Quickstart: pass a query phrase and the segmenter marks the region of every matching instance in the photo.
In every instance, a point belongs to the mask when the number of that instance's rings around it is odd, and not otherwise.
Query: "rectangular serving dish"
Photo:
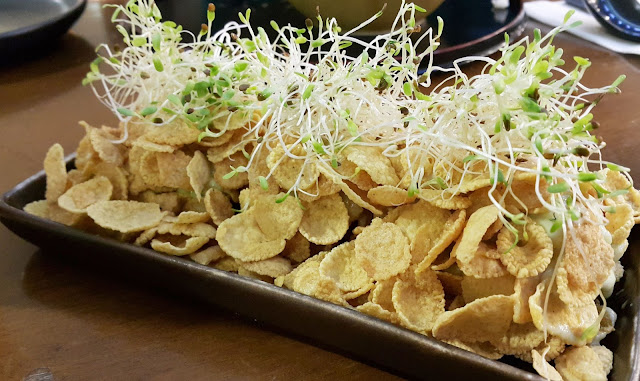
[[[0,220],[17,235],[43,248],[64,246],[68,255],[79,261],[117,268],[119,275],[140,279],[157,287],[171,289],[230,310],[283,330],[299,337],[305,337],[312,342],[375,365],[404,377],[422,379],[444,376],[451,379],[499,380],[543,380],[539,376],[504,362],[493,361],[361,313],[266,283],[201,265],[183,258],[165,255],[152,250],[93,235],[47,220],[30,215],[22,210],[27,203],[44,198],[45,182],[44,172],[39,172],[3,195],[0,201]],[[623,258],[625,274],[608,303],[619,314],[615,330],[603,343],[614,351],[614,367],[609,379],[617,381],[640,379],[640,243],[633,233],[629,249]],[[68,168],[73,168],[73,156],[67,159]]]

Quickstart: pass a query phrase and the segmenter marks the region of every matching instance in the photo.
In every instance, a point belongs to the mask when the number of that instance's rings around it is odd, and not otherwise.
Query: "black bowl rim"
[[[87,0],[76,0],[74,4],[65,12],[59,13],[45,21],[11,30],[0,34],[0,42],[6,40],[35,32],[53,25],[69,17],[79,17],[87,4]]]

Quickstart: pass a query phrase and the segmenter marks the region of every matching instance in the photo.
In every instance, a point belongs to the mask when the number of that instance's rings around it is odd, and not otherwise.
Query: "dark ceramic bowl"
[[[86,5],[87,0],[1,0],[0,5],[0,57],[14,59],[18,56],[22,56],[29,53],[35,49],[44,49],[67,31],[80,16]]]
[[[584,0],[589,10],[602,25],[613,34],[625,39],[640,42],[640,3],[636,0]]]
[[[434,64],[448,67],[455,59],[473,55],[486,55],[496,52],[504,42],[504,34],[508,32],[513,42],[522,35],[526,18],[521,0],[510,0],[508,9],[494,9],[491,0],[446,0],[432,13],[426,18],[426,25],[437,25],[437,16],[442,17],[445,24],[439,47],[434,53]],[[281,25],[287,24],[304,26],[306,17],[290,4],[289,0],[217,0],[216,5],[216,19],[213,25],[214,29],[219,28],[229,21],[238,21],[238,12],[243,12],[248,8],[252,9],[251,17],[252,25],[264,27],[267,33],[271,33],[270,21],[274,20]],[[172,20],[195,33],[199,31],[202,23],[206,21],[206,5],[208,1],[200,0],[156,0],[164,19]],[[354,44],[347,52],[354,57],[361,53]],[[364,12],[360,15],[360,20],[365,20],[372,15]],[[362,39],[373,38],[371,34],[357,36]],[[420,48],[426,49],[426,44]]]

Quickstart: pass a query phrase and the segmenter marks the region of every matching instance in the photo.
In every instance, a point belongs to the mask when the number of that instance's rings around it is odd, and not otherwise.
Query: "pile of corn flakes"
[[[247,127],[237,122],[220,137],[197,140],[200,131],[178,121],[161,128],[130,122],[124,144],[113,143],[124,136],[123,128],[93,127],[81,122],[87,133],[78,145],[75,168],[67,172],[62,147],[56,143],[49,149],[44,164],[46,175],[46,199],[28,204],[24,211],[70,226],[176,256],[187,257],[199,264],[248,276],[368,314],[491,359],[512,356],[531,362],[540,374],[552,380],[605,379],[612,366],[613,354],[597,342],[613,330],[615,315],[598,300],[601,290],[621,278],[623,270],[619,260],[626,247],[631,228],[640,220],[640,195],[620,172],[602,170],[608,190],[631,189],[628,193],[606,200],[616,211],[607,215],[606,228],[585,221],[568,233],[563,255],[558,264],[559,235],[550,233],[534,186],[536,177],[518,173],[510,187],[517,199],[525,201],[529,212],[518,243],[499,218],[499,211],[488,197],[489,177],[479,177],[454,194],[444,190],[425,190],[413,196],[395,187],[407,174],[406,159],[386,157],[378,147],[349,146],[338,159],[337,171],[348,178],[337,177],[320,166],[306,165],[300,174],[301,162],[285,155],[280,145],[261,152],[247,171],[228,177],[229,169],[246,166],[254,145],[241,139]],[[307,191],[297,198],[284,195],[294,182]],[[506,196],[505,206],[519,211],[522,206]]]

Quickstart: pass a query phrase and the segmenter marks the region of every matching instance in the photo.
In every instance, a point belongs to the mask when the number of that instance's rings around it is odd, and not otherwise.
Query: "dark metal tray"
[[[27,203],[44,198],[45,175],[40,171],[3,195],[0,201],[0,220],[17,235],[45,249],[49,247],[66,247],[65,253],[75,260],[116,268],[119,275],[143,280],[157,287],[175,290],[200,300],[220,306],[315,343],[380,367],[402,376],[414,379],[439,379],[443,377],[453,380],[543,380],[539,376],[518,367],[525,367],[523,362],[512,361],[513,365],[505,362],[493,361],[352,310],[252,279],[200,265],[195,262],[93,235],[50,221],[39,218],[22,211]],[[614,351],[614,368],[609,379],[619,381],[640,379],[640,242],[632,235],[629,249],[623,258],[625,274],[608,303],[619,314],[615,332],[609,335],[604,343]],[[69,169],[73,166],[73,157],[67,160]]]

